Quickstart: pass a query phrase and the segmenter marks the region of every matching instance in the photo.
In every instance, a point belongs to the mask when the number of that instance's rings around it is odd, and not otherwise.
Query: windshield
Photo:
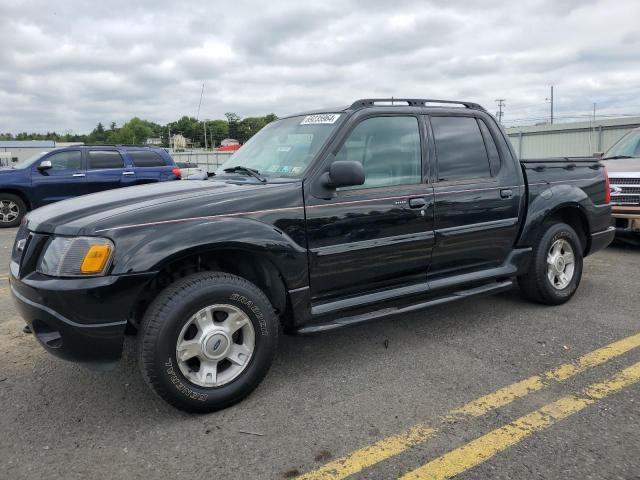
[[[321,114],[319,115],[298,116],[275,121],[265,126],[235,153],[219,167],[215,174],[222,175],[228,174],[223,170],[239,166],[257,170],[263,177],[300,177],[303,173],[335,127],[341,114]]]
[[[625,157],[640,157],[640,130],[633,130],[624,136],[605,153],[604,158],[620,156]]]
[[[16,163],[9,165],[13,168],[17,169],[21,169],[29,167],[32,165],[39,159],[48,152],[41,152],[37,154],[30,157],[26,159],[24,159]]]

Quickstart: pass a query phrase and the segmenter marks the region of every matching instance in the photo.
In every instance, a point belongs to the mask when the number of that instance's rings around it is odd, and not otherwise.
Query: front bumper
[[[618,234],[633,234],[640,235],[640,207],[628,206],[612,206],[612,216],[614,219],[614,225]]]
[[[136,300],[154,273],[117,276],[96,277],[83,279],[64,279],[47,277],[34,272],[21,279],[17,276],[17,265],[14,261],[11,267],[10,282],[11,292],[20,314],[32,330],[36,338],[49,353],[63,359],[80,363],[93,368],[104,369],[114,365],[121,356],[125,329],[127,319],[132,316]]]

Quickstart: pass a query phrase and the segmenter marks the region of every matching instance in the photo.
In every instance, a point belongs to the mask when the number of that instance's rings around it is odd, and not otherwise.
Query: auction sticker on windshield
[[[328,113],[326,114],[320,114],[308,115],[301,121],[300,125],[319,124],[333,124],[337,121],[341,114],[332,114]]]

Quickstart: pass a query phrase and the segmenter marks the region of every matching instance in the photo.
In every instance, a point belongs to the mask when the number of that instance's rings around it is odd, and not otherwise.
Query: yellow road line
[[[468,416],[476,417],[508,404],[533,392],[543,389],[551,382],[560,382],[589,368],[597,366],[640,346],[640,333],[623,339],[584,355],[573,362],[565,364],[539,375],[535,375],[472,401],[444,416],[441,421],[446,422]],[[438,430],[434,427],[420,425],[404,432],[381,440],[370,446],[361,448],[348,455],[326,464],[297,478],[297,480],[340,480],[405,451],[413,446],[424,442]],[[417,435],[412,434],[414,428],[429,434]]]
[[[344,478],[358,472],[369,466],[373,465],[407,450],[410,446],[424,442],[436,432],[436,430],[427,426],[417,425],[407,431],[397,435],[384,439],[369,446],[360,449],[336,461],[327,464],[314,471],[300,477],[297,479]]]
[[[578,412],[590,405],[640,381],[640,362],[623,370],[606,382],[594,384],[586,388],[581,396],[566,396],[518,419],[507,425],[499,428],[439,457],[419,468],[402,476],[400,480],[442,480],[451,478],[471,468],[476,466],[528,437],[536,432],[544,430],[557,422]]]
[[[482,416],[490,411],[510,403],[514,400],[525,396],[530,393],[543,389],[550,382],[561,382],[590,368],[600,365],[617,356],[621,355],[634,348],[640,346],[640,333],[626,338],[586,354],[572,363],[564,364],[543,374],[530,377],[475,400],[451,412],[452,416],[466,415],[474,417]]]

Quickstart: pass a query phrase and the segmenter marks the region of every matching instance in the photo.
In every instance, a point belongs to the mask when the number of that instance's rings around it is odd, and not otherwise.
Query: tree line
[[[101,121],[89,134],[81,134],[49,132],[45,133],[32,133],[22,132],[17,134],[7,133],[0,133],[0,140],[54,140],[60,142],[83,142],[87,144],[144,144],[148,138],[160,138],[163,147],[169,147],[170,135],[180,134],[187,138],[192,140],[194,148],[204,147],[206,129],[206,142],[208,147],[219,146],[223,139],[232,138],[244,143],[263,127],[278,117],[273,113],[259,117],[248,117],[242,118],[235,113],[225,113],[225,119],[208,120],[202,121],[193,117],[185,116],[176,121],[163,125],[152,122],[135,117],[119,127],[112,121],[107,128]]]

